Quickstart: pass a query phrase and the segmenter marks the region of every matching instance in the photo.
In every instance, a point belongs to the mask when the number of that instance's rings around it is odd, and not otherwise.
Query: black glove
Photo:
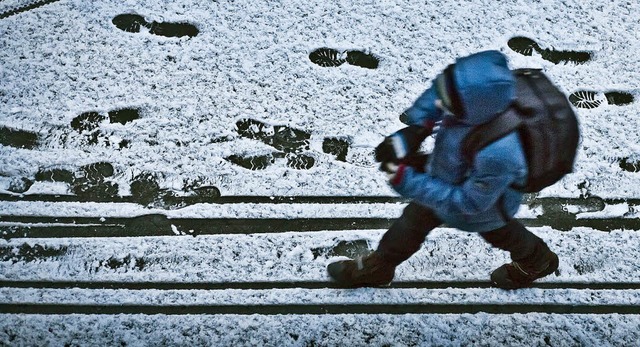
[[[398,163],[388,162],[380,162],[379,170],[387,173],[388,174],[395,175],[398,168],[398,164],[401,164],[410,167],[414,168],[418,173],[425,173],[425,167],[429,157],[429,153],[417,152],[413,154],[408,156],[403,159]]]
[[[430,130],[423,127],[413,125],[402,129],[387,137],[375,148],[375,160],[379,162],[386,162],[399,163],[404,158],[416,152],[426,137],[430,135]]]
[[[417,172],[424,173],[425,171],[425,167],[429,157],[429,154],[421,152],[417,152],[408,156],[401,161],[401,163],[409,167],[413,167]]]

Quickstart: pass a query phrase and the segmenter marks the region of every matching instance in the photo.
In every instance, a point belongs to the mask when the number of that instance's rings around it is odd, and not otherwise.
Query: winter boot
[[[534,253],[530,256],[524,259],[505,264],[492,272],[491,276],[491,280],[495,286],[504,289],[515,289],[529,287],[533,281],[546,276],[556,271],[559,265],[559,260],[556,254],[550,250],[546,244],[541,241],[536,246]]]
[[[374,251],[368,255],[355,258],[357,259],[339,261],[332,263],[327,266],[328,273],[333,280],[343,287],[364,287],[385,286],[390,284],[394,276],[396,266],[388,262],[378,253]]]

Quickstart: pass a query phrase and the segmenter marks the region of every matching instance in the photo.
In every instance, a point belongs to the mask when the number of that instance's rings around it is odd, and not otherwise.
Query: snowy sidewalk
[[[638,346],[640,337],[640,156],[638,25],[640,7],[630,1],[491,1],[439,2],[353,0],[338,2],[305,0],[257,1],[147,0],[1,0],[0,11],[0,346]],[[578,113],[582,135],[575,171],[541,193],[526,197],[517,216],[561,257],[559,270],[525,290],[505,291],[490,287],[489,272],[509,259],[475,235],[443,227],[434,230],[418,253],[398,268],[396,278],[389,288],[339,289],[327,279],[326,265],[332,261],[369,252],[408,202],[394,195],[373,159],[373,148],[387,135],[403,126],[397,116],[431,84],[431,79],[457,57],[490,48],[506,55],[512,68],[540,68],[566,95]],[[435,143],[430,136],[422,147],[428,152]]]
[[[25,343],[36,341],[65,342],[81,332],[82,340],[135,342],[144,330],[152,340],[176,343],[212,341],[225,345],[253,345],[255,341],[281,345],[304,343],[337,344],[347,338],[358,344],[410,343],[427,344],[480,339],[526,345],[517,336],[536,333],[534,345],[548,340],[567,344],[569,335],[587,345],[598,340],[633,345],[640,316],[640,282],[628,279],[640,278],[640,268],[634,263],[640,256],[640,232],[579,227],[561,231],[550,227],[532,227],[533,231],[547,241],[561,259],[559,271],[529,288],[510,292],[490,287],[488,272],[508,260],[505,253],[491,249],[479,236],[439,227],[429,237],[420,251],[399,267],[393,284],[387,288],[338,289],[328,280],[325,267],[331,261],[345,256],[352,257],[372,250],[384,229],[352,229],[317,231],[263,232],[258,224],[230,233],[216,229],[239,218],[252,217],[252,210],[270,211],[267,215],[283,221],[316,216],[330,222],[332,213],[346,220],[372,216],[373,211],[385,211],[388,222],[404,207],[403,201],[348,203],[302,203],[274,197],[275,202],[200,204],[174,210],[139,210],[131,203],[98,203],[5,201],[2,205],[0,224],[6,238],[0,243],[0,331],[5,331],[4,340]],[[201,219],[199,234],[154,232],[154,224],[132,231],[123,223],[119,237],[103,237],[97,232],[66,238],[64,230],[73,226],[64,220],[72,215],[78,228],[90,218],[100,221],[135,219],[137,215],[161,217],[177,231],[171,220]],[[92,321],[110,331],[115,317],[130,322],[107,338],[85,324]],[[562,211],[573,210],[573,217],[587,210],[607,210],[607,204],[592,205],[578,199]],[[546,324],[589,327],[590,332],[580,335],[555,329],[543,333],[538,330]],[[545,216],[545,208],[523,208],[521,215],[531,223]],[[489,330],[484,322],[510,322],[513,326],[505,336]],[[368,324],[383,324],[397,323],[402,329],[373,330]],[[628,330],[610,331],[598,325],[605,321],[615,321],[616,327]],[[220,320],[239,324],[224,334],[213,333],[227,324]],[[455,326],[471,329],[461,340]],[[19,223],[14,220],[30,217],[39,219],[34,223]],[[626,219],[637,225],[637,219],[626,211]],[[549,214],[557,200],[545,202]],[[301,321],[315,326],[302,331]],[[197,327],[211,326],[207,331],[191,331]],[[37,228],[38,237],[30,236],[30,228]],[[620,222],[620,217],[604,219],[610,223]],[[48,216],[40,215],[45,203]],[[206,218],[217,218],[207,227]],[[168,330],[149,329],[161,325]],[[52,237],[43,237],[50,228]],[[437,337],[427,332],[437,329]]]

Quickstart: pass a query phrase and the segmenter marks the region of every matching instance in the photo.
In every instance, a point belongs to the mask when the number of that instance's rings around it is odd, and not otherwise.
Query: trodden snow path
[[[176,346],[388,346],[636,346],[640,340],[640,164],[638,22],[640,7],[629,1],[418,2],[410,0],[341,2],[286,0],[275,2],[178,0],[166,1],[0,0],[0,345],[15,346]],[[506,54],[512,67],[540,67],[568,96],[580,118],[582,138],[575,172],[554,186],[526,198],[517,216],[560,255],[560,270],[527,289],[506,292],[491,287],[487,275],[509,257],[488,247],[479,237],[444,227],[435,230],[416,255],[398,268],[396,279],[388,288],[339,289],[328,280],[325,267],[331,261],[369,252],[408,202],[394,195],[372,160],[372,150],[383,137],[402,126],[397,116],[430,84],[429,80],[457,57],[485,49],[497,49]]]

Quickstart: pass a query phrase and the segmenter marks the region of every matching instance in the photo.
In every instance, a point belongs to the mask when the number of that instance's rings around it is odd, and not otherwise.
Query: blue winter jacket
[[[448,226],[471,232],[487,232],[504,226],[507,218],[513,217],[520,206],[522,194],[510,186],[525,183],[527,172],[526,160],[519,135],[514,132],[496,141],[479,151],[472,164],[467,165],[463,159],[461,146],[464,138],[474,126],[487,122],[505,110],[515,98],[515,80],[504,56],[499,51],[486,51],[458,59],[453,67],[453,79],[459,95],[459,104],[463,111],[461,117],[456,117],[436,106],[436,100],[440,99],[435,81],[405,112],[408,124],[425,126],[434,122],[441,122],[440,128],[435,136],[435,145],[426,167],[426,174],[407,166],[401,166],[391,183],[398,193],[432,209]]]

